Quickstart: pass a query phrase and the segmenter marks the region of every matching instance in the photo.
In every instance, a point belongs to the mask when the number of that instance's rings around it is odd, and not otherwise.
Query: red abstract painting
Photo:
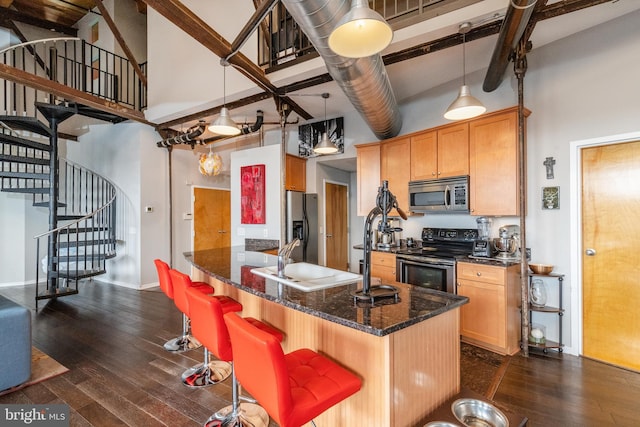
[[[266,181],[265,174],[265,164],[260,165],[254,165],[241,167],[241,224],[265,224],[265,185]]]

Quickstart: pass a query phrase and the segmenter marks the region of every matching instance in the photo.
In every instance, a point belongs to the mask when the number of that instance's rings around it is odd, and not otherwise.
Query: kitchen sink
[[[362,279],[360,274],[353,273],[313,264],[303,262],[287,264],[284,271],[286,277],[282,278],[278,277],[277,266],[271,266],[251,269],[251,272],[266,278],[271,279],[292,287],[308,292],[352,283]]]

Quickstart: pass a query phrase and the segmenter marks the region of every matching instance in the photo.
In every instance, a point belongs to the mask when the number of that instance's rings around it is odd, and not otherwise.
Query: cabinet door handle
[[[481,272],[477,272],[476,274],[478,277],[482,276],[482,273]]]
[[[595,256],[596,254],[596,250],[591,248],[589,248],[585,250],[585,254],[588,256]]]

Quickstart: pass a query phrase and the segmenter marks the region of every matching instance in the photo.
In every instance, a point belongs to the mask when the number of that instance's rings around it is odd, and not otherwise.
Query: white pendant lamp
[[[331,33],[328,39],[328,45],[332,51],[341,56],[352,58],[358,58],[371,56],[382,51],[390,44],[393,37],[393,31],[390,26],[381,15],[369,8],[368,1],[364,0],[352,0],[350,11],[341,18],[336,27]]]
[[[468,119],[483,114],[486,110],[483,104],[476,98],[471,95],[469,87],[466,84],[465,44],[466,41],[465,36],[472,26],[468,21],[460,25],[459,32],[463,37],[463,84],[459,92],[458,96],[448,108],[443,116],[449,120],[457,120]]]
[[[208,128],[211,132],[221,135],[228,136],[234,136],[241,133],[240,129],[230,116],[229,110],[226,106],[226,68],[229,64],[227,60],[223,58],[220,62],[223,67],[223,107],[221,108],[219,116]]]
[[[328,92],[321,95],[324,99],[324,101],[325,119],[324,117],[325,130],[322,135],[320,142],[313,149],[314,153],[319,154],[333,154],[338,152],[338,148],[331,140],[328,136],[327,130],[326,111],[326,101],[329,96]]]

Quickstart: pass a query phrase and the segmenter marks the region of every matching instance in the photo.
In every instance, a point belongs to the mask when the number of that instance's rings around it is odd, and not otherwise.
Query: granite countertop
[[[276,303],[314,316],[377,336],[384,336],[400,330],[466,304],[469,301],[467,297],[442,292],[400,283],[393,283],[399,290],[399,302],[394,303],[392,299],[380,299],[373,306],[368,302],[355,302],[350,293],[361,287],[361,282],[310,292],[305,292],[253,274],[250,270],[257,267],[273,266],[277,264],[277,257],[261,252],[247,251],[244,246],[223,248],[184,253],[186,259],[197,268],[215,278],[239,289]]]

